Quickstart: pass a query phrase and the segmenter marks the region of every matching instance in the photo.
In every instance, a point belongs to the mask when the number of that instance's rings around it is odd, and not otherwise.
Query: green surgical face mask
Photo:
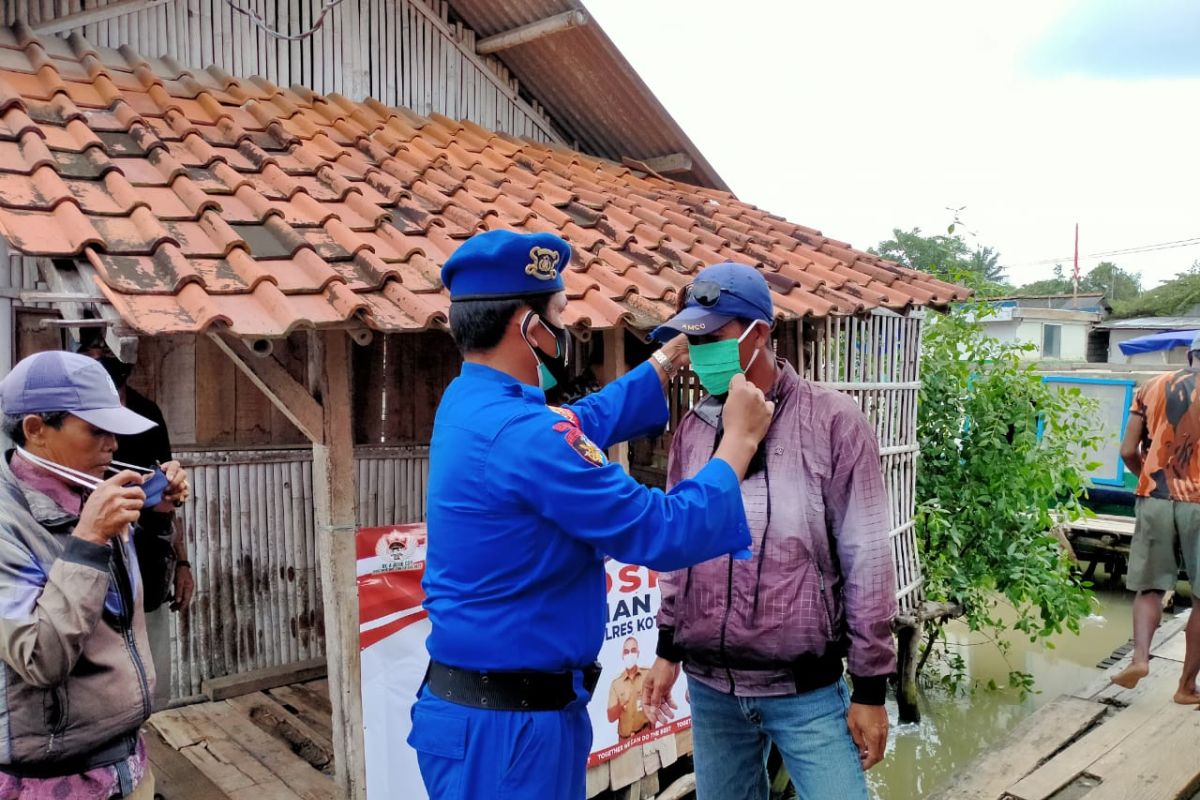
[[[547,391],[556,386],[558,382],[556,377],[552,373],[545,363],[539,363],[539,386],[543,391]]]
[[[740,344],[760,321],[756,320],[737,338],[702,344],[688,344],[692,370],[696,373],[704,389],[714,395],[722,395],[727,393],[733,376],[746,371],[754,362],[760,351],[755,352],[745,370],[740,364]]]

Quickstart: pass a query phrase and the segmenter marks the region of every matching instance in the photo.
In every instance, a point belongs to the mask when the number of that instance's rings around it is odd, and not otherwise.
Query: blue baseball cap
[[[495,230],[477,234],[464,242],[447,260],[441,272],[442,283],[449,290],[452,301],[492,299],[507,299],[556,293],[564,290],[562,273],[571,259],[571,249],[566,241],[551,233],[519,233],[507,230]]]
[[[99,361],[83,355],[61,351],[49,351],[34,354],[23,359],[0,381],[0,410],[7,415],[21,415],[65,411],[104,431],[118,435],[138,434],[155,427],[157,423],[124,407],[113,381]]]
[[[774,318],[774,309],[769,286],[763,276],[754,267],[734,262],[724,262],[706,268],[697,273],[693,283],[685,289],[686,297],[683,309],[651,334],[654,339],[666,340],[680,333],[696,336],[711,334],[735,319],[762,320],[771,325]]]

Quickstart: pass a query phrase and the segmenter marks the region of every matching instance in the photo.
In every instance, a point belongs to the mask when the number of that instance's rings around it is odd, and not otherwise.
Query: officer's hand
[[[756,446],[767,433],[774,413],[774,403],[766,400],[761,390],[740,373],[732,378],[723,411],[724,435],[749,440]]]
[[[102,482],[91,494],[82,509],[74,535],[96,544],[107,545],[111,539],[126,533],[130,525],[138,521],[145,501],[145,495],[140,486],[145,476],[131,470],[125,470]]]
[[[673,700],[671,690],[679,675],[680,665],[658,657],[643,681],[642,700],[643,711],[655,727],[665,725],[674,718],[677,705]]]
[[[744,375],[739,374],[732,377],[723,412],[724,435],[715,456],[727,462],[740,478],[744,475],[759,444],[769,429],[774,412],[774,403],[766,400],[760,390],[746,379]]]
[[[690,366],[690,352],[688,346],[687,336],[682,333],[667,342],[662,348],[664,354],[671,358],[674,365],[678,368]]]

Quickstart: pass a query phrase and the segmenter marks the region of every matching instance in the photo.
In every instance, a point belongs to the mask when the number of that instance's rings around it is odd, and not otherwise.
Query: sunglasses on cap
[[[758,304],[733,290],[722,286],[714,281],[696,281],[686,286],[683,291],[683,305],[686,306],[689,300],[693,300],[699,305],[705,308],[715,307],[723,294],[727,294],[740,300],[758,309]]]

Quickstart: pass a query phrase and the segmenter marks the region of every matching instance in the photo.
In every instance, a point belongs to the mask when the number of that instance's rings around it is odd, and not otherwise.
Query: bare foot
[[[1134,663],[1112,678],[1111,682],[1126,689],[1132,689],[1136,687],[1139,682],[1149,674],[1149,665],[1142,663]]]
[[[1194,685],[1190,690],[1180,688],[1174,696],[1174,702],[1181,705],[1200,705],[1200,691],[1199,693]]]

